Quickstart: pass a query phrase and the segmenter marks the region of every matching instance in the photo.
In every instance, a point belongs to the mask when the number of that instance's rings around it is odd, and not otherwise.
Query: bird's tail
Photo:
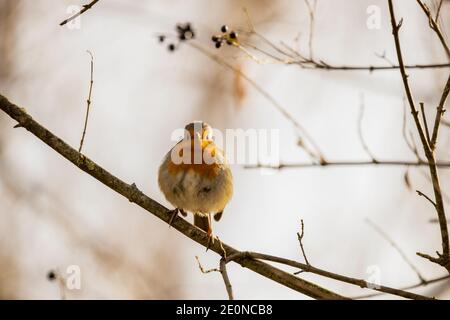
[[[196,214],[194,214],[194,225],[198,227],[206,232],[209,232],[207,231],[211,229],[210,228],[208,216],[204,216]]]

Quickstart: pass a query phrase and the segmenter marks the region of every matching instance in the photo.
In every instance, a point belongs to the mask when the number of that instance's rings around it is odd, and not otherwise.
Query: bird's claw
[[[179,209],[179,211],[183,217],[187,217],[187,211],[186,213],[183,209]]]
[[[178,215],[179,210],[180,209],[176,208],[173,210],[169,211],[170,217],[169,223],[168,223],[169,225],[169,229],[172,226],[173,222],[174,221],[176,216]]]
[[[212,232],[212,231],[211,227],[207,232],[207,237],[208,237],[207,241],[206,252],[209,250],[211,245],[214,245],[214,236]]]

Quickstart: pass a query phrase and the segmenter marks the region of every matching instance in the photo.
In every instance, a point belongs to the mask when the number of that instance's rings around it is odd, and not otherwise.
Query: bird
[[[202,121],[195,121],[185,125],[184,136],[165,156],[159,168],[158,175],[158,184],[165,197],[175,208],[171,213],[169,227],[180,212],[185,218],[188,211],[194,215],[194,225],[206,232],[208,237],[207,248],[214,243],[211,215],[215,216],[213,220],[220,221],[225,207],[231,199],[233,192],[233,178],[231,170],[224,153],[216,144],[213,139],[213,131],[210,125]]]

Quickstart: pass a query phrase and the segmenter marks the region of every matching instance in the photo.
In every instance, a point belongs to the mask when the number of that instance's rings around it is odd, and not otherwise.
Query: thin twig
[[[262,169],[260,168],[278,170],[287,169],[310,168],[337,167],[360,166],[375,166],[379,167],[386,166],[407,166],[416,167],[427,166],[431,165],[425,161],[394,160],[377,160],[377,162],[370,161],[364,160],[336,160],[332,161],[327,161],[323,163],[300,162],[298,163],[281,163],[277,165],[258,164],[254,164],[244,165],[244,169]],[[450,168],[450,161],[439,161],[441,162],[436,162],[436,166],[443,169]]]
[[[387,57],[386,52],[387,51],[383,51],[383,53],[381,54],[375,53],[375,55],[381,59],[382,59],[387,62],[390,66],[395,66],[395,64]]]
[[[423,162],[419,154],[418,149],[415,143],[415,141],[413,135],[411,131],[409,131],[410,137],[410,139],[408,139],[407,131],[406,110],[407,108],[405,99],[403,99],[403,119],[402,134],[406,143],[408,147],[411,151],[416,157],[418,162]]]
[[[229,300],[234,300],[234,297],[231,283],[229,279],[226,267],[227,261],[225,257],[222,257],[220,261],[220,271],[224,281]]]
[[[195,256],[196,260],[197,260],[198,266],[201,272],[201,273],[206,274],[213,272],[219,272],[221,271],[217,268],[205,269],[201,263],[199,257],[197,256]]]
[[[60,26],[62,26],[73,20],[81,15],[85,12],[92,8],[99,0],[94,0],[89,3],[90,4],[83,5],[81,10],[72,16],[65,20],[60,23]]]
[[[444,109],[446,101],[450,93],[450,74],[446,84],[438,106],[437,109],[436,116],[434,124],[433,132],[430,145],[431,150],[435,150],[438,135],[439,127],[443,116],[445,112],[445,109]]]
[[[375,66],[371,65],[367,66],[337,65],[330,64],[322,60],[318,61],[313,59],[313,57],[306,58],[300,51],[292,48],[282,41],[281,45],[290,52],[289,53],[257,31],[251,19],[247,9],[243,8],[247,20],[248,30],[242,32],[248,35],[255,35],[277,52],[281,55],[280,56],[276,56],[254,45],[249,45],[250,47],[266,56],[270,57],[271,61],[269,60],[261,59],[253,55],[242,45],[238,45],[234,46],[242,51],[253,60],[259,64],[276,63],[280,63],[288,65],[296,65],[305,69],[319,69],[329,71],[367,71],[371,72],[375,71],[396,70],[400,68],[400,66],[389,63],[389,66]],[[404,65],[405,69],[425,69],[446,68],[450,67],[450,63],[443,63],[439,64],[426,64]],[[312,50],[312,36],[310,32],[310,53]],[[309,5],[308,0],[305,0],[307,5]]]
[[[222,276],[228,296],[229,300],[234,300],[233,292],[231,283],[227,272],[226,265],[228,262],[226,252],[220,240],[220,239],[217,240],[219,241],[222,251],[223,249],[223,255],[221,259],[220,258],[219,268],[214,268],[206,270],[202,265],[200,261],[198,256],[195,256],[196,260],[197,260],[200,271],[204,274],[207,274],[213,272],[220,272]]]
[[[427,16],[429,20],[429,24],[431,29],[435,32],[439,39],[447,55],[447,57],[450,61],[450,49],[448,44],[445,38],[440,29],[438,22],[439,13],[441,8],[442,3],[440,3],[436,14],[436,18],[434,20],[430,10],[421,0],[417,0],[419,5]],[[433,132],[430,145],[431,151],[435,150],[440,122],[445,111],[444,106],[448,96],[450,92],[450,74],[442,94],[437,110],[435,119],[434,124]]]
[[[427,173],[422,171],[423,170],[419,170],[419,172],[428,182],[432,183],[432,179],[430,177]],[[442,196],[446,203],[450,204],[450,196],[441,190]]]
[[[421,0],[417,0],[417,2],[421,8],[427,16],[429,21],[430,28],[435,32],[439,39],[447,55],[448,59],[450,59],[450,49],[446,41],[444,36],[441,31],[437,21],[433,17],[430,10],[427,5],[422,2]]]
[[[450,127],[450,121],[442,119],[441,122],[441,124],[447,127]]]
[[[81,153],[86,133],[87,129],[88,122],[90,109],[91,103],[91,99],[93,84],[94,61],[93,54],[89,51],[87,51],[90,56],[91,59],[90,64],[90,79],[89,92],[87,101],[87,105],[85,118],[82,136],[81,138],[80,145],[78,151],[79,152]]]
[[[358,120],[358,133],[361,144],[366,153],[371,157],[372,162],[376,163],[378,162],[371,151],[370,150],[364,138],[362,128],[362,122],[364,115],[365,105],[364,100],[364,96],[362,93],[361,97],[360,110]]]
[[[376,66],[372,65],[368,66],[343,65],[323,64],[319,62],[315,61],[310,61],[308,65],[301,65],[302,68],[309,69],[316,69],[328,71],[367,71],[371,72],[378,71],[397,70],[400,69],[400,65],[388,66]],[[450,63],[443,63],[439,64],[425,64],[405,65],[405,69],[427,69],[448,68],[450,67]],[[300,63],[296,63],[294,64],[300,65]]]
[[[387,233],[383,231],[381,227],[376,224],[368,218],[364,219],[368,224],[370,226],[382,237],[397,251],[402,258],[410,267],[415,273],[421,282],[421,283],[425,283],[426,281],[425,279],[417,268],[410,260],[406,254],[403,251]]]
[[[314,56],[313,47],[314,31],[315,23],[315,12],[317,4],[317,0],[311,0],[314,2],[310,4],[310,0],[304,0],[305,3],[308,9],[309,17],[309,35],[308,42],[309,52],[309,56],[310,60],[313,60]]]
[[[431,219],[430,218],[429,223],[439,223],[439,220],[435,218]],[[447,221],[447,224],[450,224],[450,221]]]
[[[416,190],[416,193],[420,196],[424,197],[426,199],[436,208],[436,203],[428,196],[419,190]]]
[[[302,218],[301,220],[301,232],[297,232],[297,235],[299,243],[302,253],[304,259],[307,265],[311,265],[310,264],[307,258],[304,248],[303,244],[304,230],[304,222]]]
[[[444,0],[440,0],[436,11],[435,20],[436,22],[439,21],[439,18],[441,10]]]
[[[431,140],[429,131],[428,126],[425,110],[423,101],[422,103],[421,101],[420,105],[422,117],[424,128],[428,144],[431,146]]]
[[[427,286],[428,285],[450,279],[450,275],[440,277],[429,280],[425,280],[425,282],[421,281],[415,284],[400,288],[402,290],[410,290]],[[352,297],[352,299],[364,299],[379,296],[385,294],[383,293],[375,293],[371,294],[363,295]]]

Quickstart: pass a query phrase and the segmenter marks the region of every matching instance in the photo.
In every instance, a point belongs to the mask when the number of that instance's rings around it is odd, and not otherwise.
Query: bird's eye
[[[211,131],[207,131],[205,137],[206,140],[212,140],[214,139]]]

